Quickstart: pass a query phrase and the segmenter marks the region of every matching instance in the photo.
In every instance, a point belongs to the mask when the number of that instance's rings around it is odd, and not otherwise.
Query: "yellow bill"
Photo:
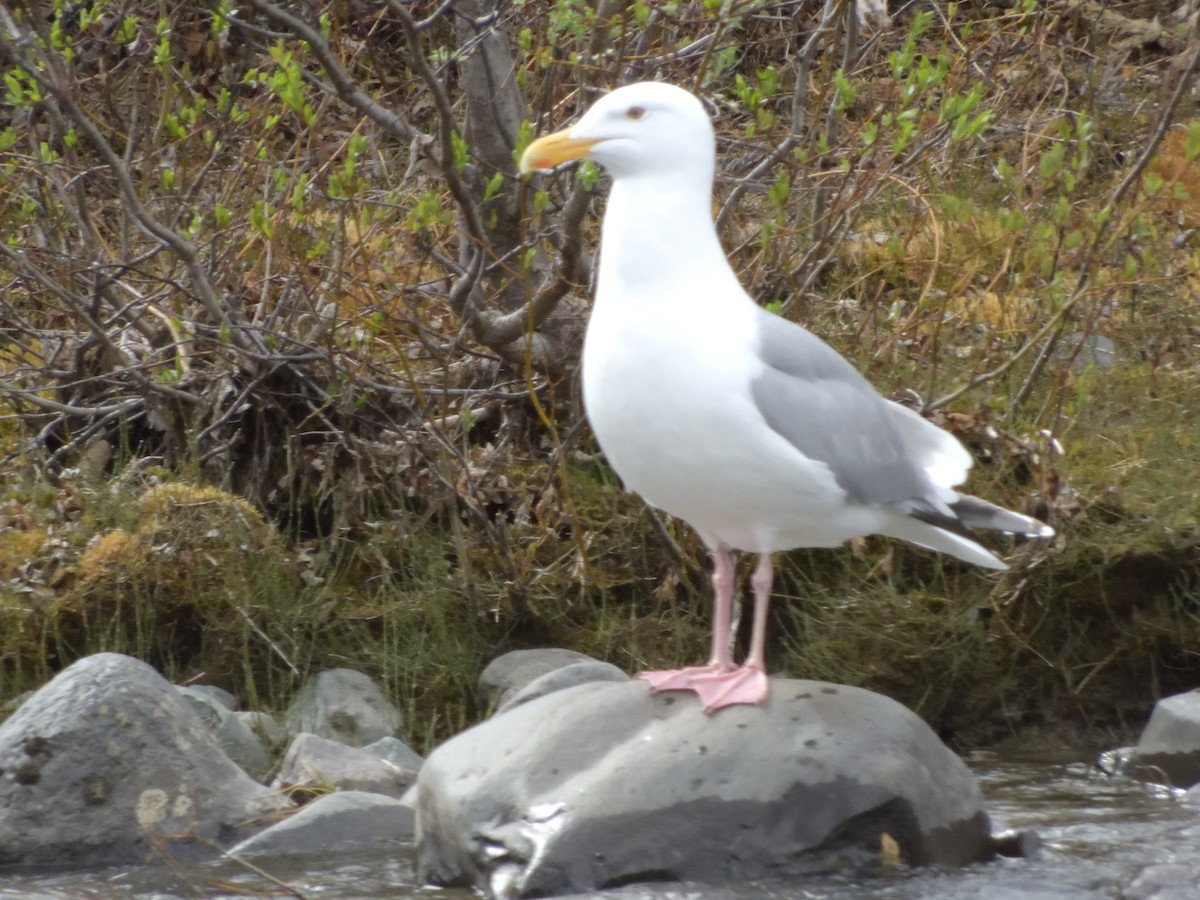
[[[519,169],[522,174],[527,174],[533,171],[551,169],[564,162],[581,158],[593,146],[600,141],[592,138],[570,138],[570,128],[537,139],[526,148],[520,160]]]

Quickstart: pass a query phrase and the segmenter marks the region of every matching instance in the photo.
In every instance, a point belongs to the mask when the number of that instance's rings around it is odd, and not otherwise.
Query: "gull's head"
[[[569,160],[588,158],[604,166],[615,179],[648,174],[693,174],[711,184],[715,159],[715,141],[711,120],[700,100],[685,89],[659,82],[641,82],[617,89],[599,99],[573,127],[535,140],[527,149],[519,162],[522,173],[550,169]]]

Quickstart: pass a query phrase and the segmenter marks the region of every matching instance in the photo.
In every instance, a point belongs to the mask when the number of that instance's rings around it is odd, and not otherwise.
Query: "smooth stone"
[[[151,667],[131,657],[102,652],[75,662],[32,696],[0,728],[0,864],[95,865],[141,862],[151,854],[151,840],[190,856],[212,854],[202,841],[227,843],[244,838],[262,826],[245,824],[294,804],[252,780],[224,754],[215,738],[176,689]],[[200,840],[169,843],[180,834]]]
[[[1200,692],[1192,691],[1161,699],[1157,702],[1146,726],[1143,730],[1135,747],[1131,762],[1132,771],[1138,778],[1184,788],[1200,783]]]
[[[270,769],[271,763],[267,747],[257,734],[213,693],[188,686],[175,686],[177,690],[216,737],[222,749],[228,757],[254,779],[260,781],[266,777]]]
[[[612,664],[589,659],[557,668],[542,675],[514,692],[508,692],[505,699],[497,709],[497,714],[505,712],[530,701],[553,692],[587,683],[604,681],[611,682],[622,682],[630,680],[629,675]]]
[[[415,773],[406,772],[384,759],[363,749],[356,748],[309,733],[301,733],[294,738],[285,754],[278,773],[272,785],[277,790],[317,793],[333,790],[352,790],[380,794],[400,798],[407,792],[415,779]]]
[[[360,791],[340,791],[316,798],[290,817],[251,837],[230,849],[229,853],[234,856],[314,854],[411,842],[414,832],[414,810],[399,800],[379,794]]]
[[[232,712],[237,711],[240,706],[235,696],[227,690],[213,685],[196,684],[194,685],[176,685],[177,689],[185,690],[194,694],[205,694]]]
[[[233,713],[261,742],[268,752],[273,752],[285,746],[290,738],[288,731],[274,716],[269,713],[261,711],[240,711]]]
[[[484,669],[479,678],[479,689],[485,703],[500,706],[510,697],[531,682],[552,671],[576,663],[597,661],[585,654],[562,648],[548,648],[510,651],[491,661]]]
[[[889,698],[861,689],[809,681],[773,679],[771,697],[759,707],[733,706],[707,717],[694,694],[681,691],[651,695],[643,682],[595,682],[549,694],[490,719],[443,744],[430,755],[417,781],[417,878],[440,885],[470,885],[493,897],[552,896],[644,881],[696,881],[713,884],[877,865],[895,855],[883,849],[895,841],[900,859],[909,864],[963,865],[992,856],[993,848],[981,794],[968,769],[915,714]]]
[[[402,724],[400,712],[385,696],[380,688],[365,674],[349,669],[340,668],[321,672],[309,681],[297,692],[285,715],[285,725],[291,734],[311,733],[355,747],[360,747],[386,736],[394,736]]]
[[[394,765],[410,779],[410,784],[415,781],[416,777],[425,760],[400,739],[393,737],[384,737],[362,748],[364,752],[370,753]]]

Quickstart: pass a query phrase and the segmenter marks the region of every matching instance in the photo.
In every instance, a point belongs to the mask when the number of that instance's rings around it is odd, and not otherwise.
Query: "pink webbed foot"
[[[703,666],[689,667],[677,670],[647,671],[638,673],[635,677],[650,684],[652,693],[669,691],[692,690],[694,681],[698,678],[712,676],[721,674],[722,668],[716,663]]]
[[[746,664],[740,668],[727,672],[719,672],[694,678],[689,688],[696,692],[704,705],[704,712],[710,715],[725,707],[739,704],[757,705],[765,701],[769,693],[769,680],[763,667],[753,664]]]
[[[704,706],[704,712],[711,715],[721,708],[739,704],[758,705],[766,699],[769,693],[769,681],[763,667],[756,665],[748,664],[736,669],[724,670],[716,663],[701,667],[691,667],[679,670],[660,671],[639,673],[636,678],[650,683],[652,693],[671,691],[690,690],[697,694]]]

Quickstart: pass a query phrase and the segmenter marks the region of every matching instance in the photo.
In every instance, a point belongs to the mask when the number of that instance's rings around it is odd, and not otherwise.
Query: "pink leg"
[[[769,683],[765,670],[765,635],[770,596],[773,579],[773,569],[770,554],[762,553],[751,579],[755,599],[750,652],[744,665],[736,670],[704,675],[695,678],[690,686],[700,697],[706,713],[711,714],[726,706],[741,704],[756,705],[763,702],[769,694]]]
[[[773,566],[770,554],[764,553],[759,556],[758,564],[751,578],[755,601],[750,653],[745,665],[765,669],[765,638],[768,612],[773,581]]]
[[[727,548],[713,550],[714,566],[713,582],[716,594],[712,657],[708,665],[672,671],[640,673],[637,677],[650,683],[652,691],[692,690],[700,697],[706,713],[711,714],[724,707],[739,704],[757,705],[765,700],[769,692],[769,683],[765,670],[765,634],[773,576],[772,560],[769,554],[760,554],[758,564],[751,578],[755,599],[750,653],[743,667],[734,669],[731,654],[731,627],[733,576],[732,558]]]
[[[636,677],[649,683],[654,691],[689,690],[695,678],[734,671],[731,653],[731,635],[732,599],[734,583],[734,570],[732,557],[728,548],[718,547],[712,550],[714,568],[712,579],[715,595],[712,652],[708,665],[682,669],[639,673]]]

